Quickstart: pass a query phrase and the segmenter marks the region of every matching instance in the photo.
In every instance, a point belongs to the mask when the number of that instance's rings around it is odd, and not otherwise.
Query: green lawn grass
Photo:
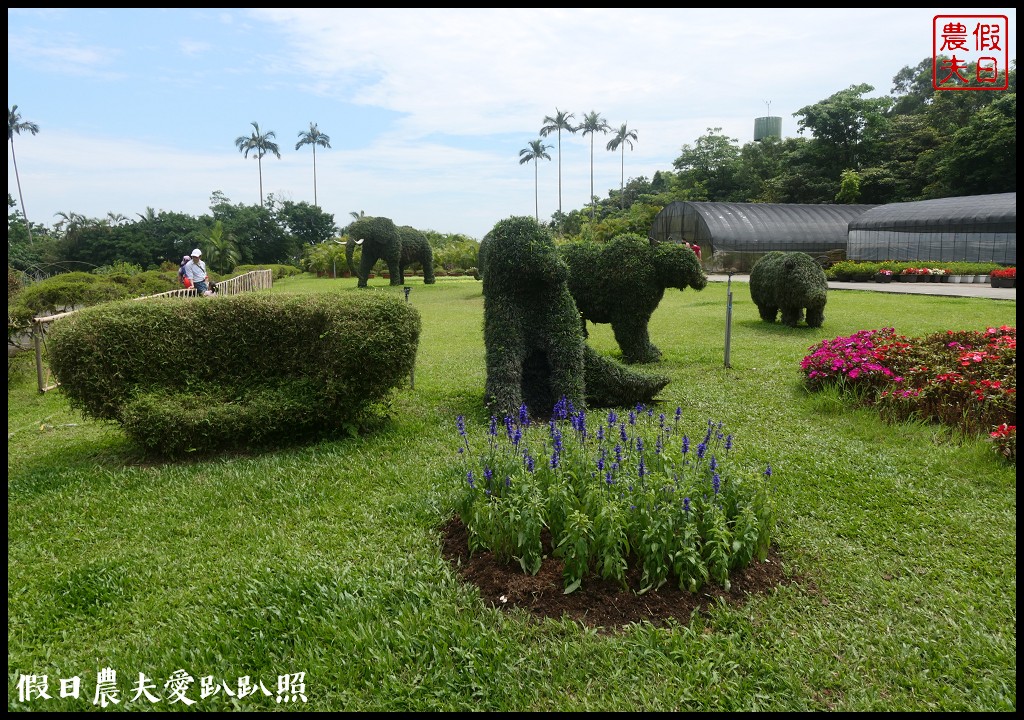
[[[734,282],[730,367],[725,367],[726,284],[712,282],[703,292],[668,290],[649,327],[664,355],[655,368],[673,378],[659,398],[667,413],[680,406],[691,436],[719,419],[736,437],[737,462],[772,466],[779,523],[775,538],[788,572],[804,579],[736,607],[721,606],[671,630],[636,624],[608,636],[566,620],[542,621],[489,608],[441,558],[438,528],[452,513],[456,482],[457,414],[478,426],[486,423],[482,284],[469,278],[440,278],[434,286],[413,277],[409,298],[424,320],[415,373],[393,398],[390,421],[374,435],[315,444],[280,452],[166,464],[141,459],[116,425],[97,423],[70,409],[59,391],[38,394],[31,354],[20,357],[8,377],[8,709],[66,711],[92,708],[98,671],[116,669],[122,710],[185,709],[164,685],[180,669],[195,679],[187,694],[198,710],[488,711],[679,710],[851,711],[1016,710],[1016,485],[1014,468],[998,458],[984,439],[958,438],[938,427],[911,423],[888,427],[872,410],[854,408],[832,391],[809,395],[802,389],[799,361],[822,339],[890,325],[906,336],[1015,323],[1016,302],[832,290],[822,329],[792,328],[760,322],[746,285]],[[357,291],[354,279],[327,280],[304,276],[278,281],[271,292],[311,292],[340,287],[356,292],[403,293],[380,279]],[[201,699],[201,678],[209,676],[236,692],[240,676],[268,688],[240,700],[221,691]],[[278,676],[304,672],[306,702],[276,703]],[[19,702],[19,678],[47,675],[50,698]],[[591,325],[589,342],[604,354],[619,354],[609,327]],[[140,672],[150,679],[161,703],[133,699]],[[60,698],[60,678],[82,677],[80,699]]]

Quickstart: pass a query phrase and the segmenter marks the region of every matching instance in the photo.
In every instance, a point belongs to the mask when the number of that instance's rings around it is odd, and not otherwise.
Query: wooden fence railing
[[[38,388],[40,393],[44,393],[57,387],[58,383],[48,382],[47,373],[43,360],[43,347],[45,343],[45,335],[47,326],[54,321],[78,311],[73,310],[49,316],[34,317],[32,323],[32,340],[34,345]],[[272,288],[273,270],[255,270],[217,283],[217,292],[214,297]],[[194,288],[187,289],[182,288],[152,295],[144,296],[135,299],[142,300],[158,297],[195,297],[197,293]]]

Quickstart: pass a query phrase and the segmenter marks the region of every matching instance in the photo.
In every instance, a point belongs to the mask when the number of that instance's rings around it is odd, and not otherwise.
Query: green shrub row
[[[176,271],[147,271],[135,273],[119,272],[95,273],[77,271],[57,274],[45,279],[26,283],[22,277],[13,287],[10,279],[17,276],[9,270],[8,338],[26,330],[31,324],[33,318],[52,315],[84,307],[112,301],[161,293],[181,286],[178,281]]]
[[[296,266],[283,264],[265,264],[263,265],[240,265],[236,267],[222,278],[216,277],[213,279],[218,282],[222,279],[229,279],[235,277],[257,270],[264,270],[268,269],[273,271],[273,280],[279,280],[288,277],[302,274],[302,270]]]
[[[825,270],[828,280],[861,282],[870,281],[883,269],[888,269],[895,275],[901,274],[904,269],[926,267],[932,269],[938,269],[949,270],[950,275],[985,275],[1004,266],[993,262],[947,262],[918,260],[914,261],[883,261],[877,262],[844,260],[835,263]]]

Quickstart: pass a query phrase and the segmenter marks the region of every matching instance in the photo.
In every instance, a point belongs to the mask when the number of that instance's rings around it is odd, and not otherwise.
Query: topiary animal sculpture
[[[432,249],[426,236],[418,230],[410,226],[399,226],[398,230],[401,237],[402,243],[399,266],[400,284],[404,284],[406,268],[416,262],[420,263],[423,269],[423,284],[434,284],[436,280],[434,273]]]
[[[359,277],[358,287],[366,287],[369,274],[377,261],[383,258],[387,264],[390,277],[390,285],[405,285],[405,268],[417,261],[423,266],[425,284],[435,284],[432,250],[425,235],[411,226],[396,227],[390,219],[385,218],[363,217],[353,223],[345,230],[349,237],[346,246],[346,259],[349,269]],[[362,246],[360,263],[357,269],[353,262],[354,250],[357,245]]]
[[[392,293],[251,293],[189,301],[168,297],[108,302],[81,310],[55,321],[48,333],[49,363],[69,404],[93,418],[119,422],[130,439],[151,454],[182,457],[195,452],[253,451],[317,439],[346,437],[354,431],[377,423],[392,391],[407,382],[414,365],[422,326],[418,311]],[[181,327],[203,327],[184,347],[181,341]]]
[[[567,286],[568,268],[560,258],[550,234],[531,217],[523,216],[502,220],[491,230],[483,268],[484,328],[487,373],[485,400],[493,413],[514,416],[523,404],[536,415],[548,414],[563,397],[577,408],[627,406],[650,401],[669,381],[665,376],[640,374],[590,348],[584,340],[577,308]]]
[[[559,250],[569,269],[568,287],[581,313],[583,332],[587,336],[586,322],[610,323],[624,361],[628,363],[650,363],[658,360],[662,352],[649,339],[648,323],[663,297],[666,288],[703,290],[707,284],[707,278],[694,252],[684,245],[672,243],[652,243],[638,234],[622,234],[605,243],[581,241],[564,244]]]
[[[824,320],[824,310],[827,300],[828,282],[824,271],[809,254],[802,252],[771,251],[762,256],[751,269],[749,284],[752,299],[763,321],[774,323],[780,311],[782,324],[795,328],[803,318],[805,308],[807,326],[814,328],[821,327]]]
[[[351,223],[345,231],[349,238],[346,248],[346,258],[350,267],[352,266],[352,257],[355,245],[361,245],[361,258],[356,273],[358,277],[357,287],[367,287],[369,274],[378,260],[382,259],[386,262],[390,276],[390,285],[399,285],[403,284],[400,266],[402,242],[399,230],[390,219],[382,217],[364,217]]]

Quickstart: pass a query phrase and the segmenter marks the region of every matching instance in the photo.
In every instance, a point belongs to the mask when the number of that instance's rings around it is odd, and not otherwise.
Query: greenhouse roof
[[[689,241],[711,246],[715,251],[736,251],[803,250],[813,252],[846,247],[849,222],[875,206],[871,205],[847,204],[785,204],[676,201],[666,206],[655,219],[652,228],[652,236],[657,241]]]
[[[898,203],[876,206],[849,222],[849,230],[893,230],[952,231],[966,227],[977,228],[983,227],[992,232],[1015,232],[1016,222],[1016,192],[975,196],[954,197],[931,200]]]

